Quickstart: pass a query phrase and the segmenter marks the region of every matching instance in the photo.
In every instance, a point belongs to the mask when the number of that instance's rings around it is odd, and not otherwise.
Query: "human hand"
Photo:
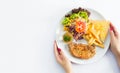
[[[59,48],[57,47],[56,40],[54,43],[54,51],[57,62],[65,69],[66,73],[72,73],[71,63],[65,55],[63,51]]]
[[[110,33],[111,37],[110,48],[112,52],[115,56],[119,66],[120,68],[120,35],[118,31],[116,29],[111,23],[110,25]]]

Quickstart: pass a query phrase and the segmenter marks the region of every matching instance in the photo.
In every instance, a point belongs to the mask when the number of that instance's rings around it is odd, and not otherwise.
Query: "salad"
[[[76,41],[82,39],[82,35],[85,34],[86,30],[86,26],[89,20],[88,19],[90,15],[90,12],[87,10],[80,8],[76,9],[74,9],[68,14],[64,16],[66,17],[62,20],[62,24],[63,26],[65,31],[70,32],[73,37]]]

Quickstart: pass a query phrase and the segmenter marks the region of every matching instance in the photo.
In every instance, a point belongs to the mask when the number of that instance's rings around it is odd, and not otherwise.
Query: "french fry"
[[[100,47],[103,48],[104,48],[104,45],[102,44],[100,44],[96,42],[94,42],[95,45]]]
[[[84,35],[83,38],[87,40],[88,42],[89,40],[90,39],[88,35]]]
[[[97,33],[95,30],[92,30],[90,31],[93,36],[97,39],[99,40],[99,32],[100,34],[99,30]]]
[[[94,21],[90,21],[90,22],[87,26],[87,30],[85,35],[82,37],[87,40],[89,45],[93,45],[93,44],[102,48],[104,48],[104,45],[102,41],[101,40],[101,36],[100,35],[102,31],[101,25],[98,26],[98,23],[94,23]]]
[[[94,45],[92,44],[96,41],[95,40],[94,38],[91,38],[88,43],[90,45]]]
[[[89,20],[89,21],[88,25],[87,23],[86,34],[82,37],[87,40],[89,45],[94,45],[98,46],[102,48],[104,48],[104,41],[106,36],[107,36],[109,25],[109,21],[98,20],[94,21],[95,20]]]

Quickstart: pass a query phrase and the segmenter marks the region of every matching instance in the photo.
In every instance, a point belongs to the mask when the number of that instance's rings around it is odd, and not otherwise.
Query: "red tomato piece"
[[[85,32],[86,25],[85,22],[79,21],[77,21],[76,24],[75,30],[80,33],[83,32]]]

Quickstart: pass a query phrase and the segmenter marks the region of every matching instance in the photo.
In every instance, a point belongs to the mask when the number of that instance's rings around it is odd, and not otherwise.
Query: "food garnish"
[[[63,36],[63,41],[67,43],[71,42],[73,39],[73,38],[71,34],[72,33],[66,32]]]
[[[80,33],[85,32],[86,27],[86,23],[81,21],[76,21],[76,25],[75,30]]]

